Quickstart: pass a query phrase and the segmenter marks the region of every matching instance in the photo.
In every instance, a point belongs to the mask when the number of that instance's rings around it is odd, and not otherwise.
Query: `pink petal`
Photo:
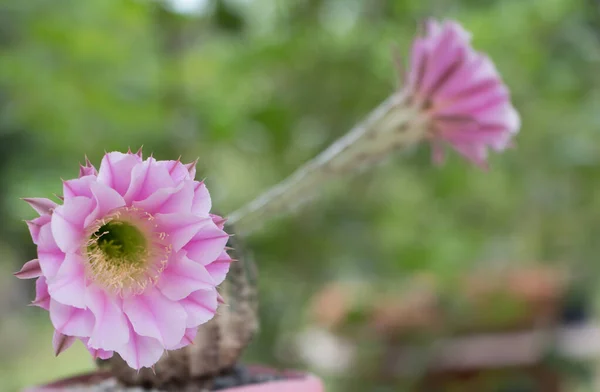
[[[210,224],[203,226],[185,246],[188,258],[205,265],[215,260],[221,253],[224,249],[230,236],[215,225],[211,219]]]
[[[510,106],[504,110],[506,110],[505,116],[504,114],[503,119],[503,123],[507,129],[511,134],[516,134],[521,126],[521,120],[519,115],[517,111],[511,106]]]
[[[186,298],[180,301],[187,314],[186,327],[189,328],[194,328],[205,323],[213,318],[216,312],[218,306],[217,293],[215,289],[211,290],[204,290],[196,291]]]
[[[65,254],[59,250],[55,251],[42,251],[38,249],[38,260],[44,276],[50,279],[54,278],[58,272],[65,258]]]
[[[216,285],[221,284],[225,279],[230,268],[232,260],[230,256],[224,251],[223,251],[216,261],[214,261],[207,265],[206,264],[206,269],[213,279]]]
[[[121,195],[125,195],[132,181],[133,169],[142,162],[141,158],[135,154],[125,154],[118,152],[112,152],[107,154],[103,157],[97,178],[99,182],[101,182],[114,189]]]
[[[172,188],[162,188],[158,190],[145,200],[138,202],[133,202],[133,205],[151,214],[161,213],[165,214],[169,213],[184,212],[190,212],[192,207],[192,202],[194,195],[192,181],[184,182]]]
[[[190,328],[186,329],[186,331],[180,343],[173,347],[171,350],[176,350],[187,346],[193,343],[197,334],[198,329],[199,328],[195,327],[194,328]]]
[[[132,179],[130,184],[124,197],[126,202],[139,201],[146,199],[159,189],[164,188],[171,188],[175,186],[175,183],[172,179],[166,167],[160,165],[152,158],[150,158],[145,161],[134,168],[132,172]]]
[[[38,259],[34,259],[29,261],[24,264],[20,271],[14,273],[14,276],[20,279],[27,279],[40,277],[42,275],[42,271]]]
[[[36,282],[36,296],[34,300],[31,305],[40,307],[46,310],[49,310],[50,304],[50,296],[48,292],[48,288],[46,282],[46,278],[42,276],[42,277],[38,278]]]
[[[134,369],[140,369],[143,367],[150,367],[156,363],[163,354],[164,348],[159,341],[153,338],[142,336],[136,334],[130,322],[128,324],[130,339],[124,346],[117,351],[130,367]]]
[[[39,235],[41,227],[45,225],[51,221],[51,215],[46,215],[39,217],[29,221],[26,221],[26,223],[30,232],[33,241],[36,246],[39,242]]]
[[[227,220],[227,219],[217,215],[211,214],[209,214],[209,215],[215,224],[219,229],[223,230],[225,224]]]
[[[114,356],[114,351],[108,351],[100,349],[95,349],[90,347],[86,347],[94,359],[97,359],[106,360]]]
[[[95,167],[94,167],[86,156],[85,161],[86,159],[86,165],[84,166],[80,165],[80,168],[79,177],[82,177],[90,175],[97,176],[97,171]]]
[[[506,88],[503,84],[497,71],[492,61],[485,56],[472,51],[470,54],[470,59],[464,63],[457,71],[451,81],[438,92],[438,99],[442,101],[453,102],[464,102],[471,97],[471,105],[477,105],[475,97],[486,97],[495,95],[498,92],[506,92]]]
[[[66,255],[58,248],[58,246],[54,240],[51,229],[51,224],[46,224],[40,228],[38,238],[38,260],[43,273],[47,278],[51,278],[55,276]]]
[[[49,199],[43,198],[24,198],[23,200],[29,204],[34,210],[40,214],[40,216],[52,214],[53,210],[56,208],[57,204]]]
[[[212,207],[210,195],[207,188],[203,182],[194,182],[194,196],[192,206],[192,213],[196,214],[204,216],[204,215],[208,214]]]
[[[166,349],[179,343],[185,332],[185,326],[186,314],[183,308],[179,303],[169,300],[154,288],[150,288],[140,295],[128,297],[123,300],[123,309],[128,317],[136,333],[140,335],[154,338],[161,342]]]
[[[460,82],[456,86],[452,86],[453,80],[443,87],[443,91],[445,89],[445,95],[438,91],[437,98],[439,102],[449,102],[458,101],[473,96],[486,96],[497,90],[502,85],[498,79],[492,78],[485,79],[478,82],[474,82],[469,83],[469,81],[462,80],[455,76],[456,81]],[[446,88],[447,86],[451,86],[453,88]]]
[[[486,145],[505,146],[508,142],[511,135],[503,128],[500,129],[496,128],[481,128],[475,131],[467,129],[448,129],[443,132],[443,138],[453,144],[465,144],[478,143]]]
[[[55,356],[57,356],[66,350],[76,341],[76,337],[64,335],[56,331],[54,331],[52,342]]]
[[[83,224],[86,218],[92,210],[93,204],[92,200],[85,197],[75,197],[65,201],[65,204],[56,208],[52,216],[51,226],[54,239],[59,248],[64,252],[75,252],[80,249],[83,244]]]
[[[37,245],[38,241],[39,233],[41,226],[34,221],[36,220],[29,220],[31,221],[26,221],[33,243]]]
[[[86,308],[85,299],[86,289],[84,269],[82,257],[78,254],[67,254],[55,277],[48,282],[48,289],[53,300],[57,301],[64,305],[68,305],[83,309]]]
[[[437,136],[442,139],[446,139],[455,132],[465,132],[473,136],[476,136],[479,125],[477,121],[471,117],[467,116],[456,116],[452,117],[444,116],[434,117],[434,125],[437,132]]]
[[[96,177],[92,175],[66,181],[63,182],[63,195],[65,199],[80,196],[84,196],[90,198],[92,195],[90,188],[91,184],[96,182]]]
[[[483,112],[477,113],[477,119],[480,124],[492,124],[503,127],[506,131],[512,135],[518,132],[520,125],[520,119],[518,114],[514,108],[507,103],[506,104],[497,106]]]
[[[496,85],[489,82],[495,80],[496,84],[503,85],[498,72],[492,61],[486,56],[471,50],[468,54],[465,61],[455,74],[454,78],[438,92],[440,99],[447,99],[452,100],[459,99],[477,92],[477,90],[486,90],[485,86],[492,87]]]
[[[155,222],[157,223],[159,231],[164,232],[169,236],[169,242],[172,244],[174,252],[178,252],[183,247],[198,233],[206,227],[215,225],[209,217],[201,217],[183,213],[174,213],[172,214],[159,214],[155,215]]]
[[[458,33],[452,29],[444,29],[439,36],[437,42],[434,43],[430,53],[431,57],[435,61],[430,61],[424,76],[423,81],[420,87],[420,93],[424,95],[428,95],[432,93],[434,89],[439,89],[444,82],[448,80],[454,72],[452,69],[456,70],[462,61],[464,54],[464,43],[456,43]]]
[[[100,359],[105,360],[110,358],[114,355],[114,351],[108,351],[100,349],[96,349],[91,347],[89,347],[88,342],[89,342],[89,338],[79,338],[85,346],[88,351],[91,355],[93,359]],[[129,328],[128,331],[129,333]]]
[[[94,317],[90,310],[79,309],[74,307],[62,304],[52,299],[51,298],[49,311],[51,320],[54,327],[60,333],[67,335],[81,337],[89,337],[93,329],[94,321]]]
[[[192,181],[186,181],[183,186],[179,191],[172,194],[156,211],[158,213],[167,214],[172,213],[183,212],[187,212],[192,211],[192,204],[194,196],[193,183]]]
[[[207,271],[204,266],[193,261],[186,257],[185,251],[182,251],[172,257],[167,267],[163,272],[157,285],[162,294],[171,300],[176,301],[186,297],[191,293],[197,290],[206,289],[213,289],[215,284],[211,276]]]
[[[118,192],[102,183],[96,182],[91,185],[91,190],[95,202],[95,206],[93,210],[86,218],[83,225],[86,227],[98,219],[102,218],[112,211],[125,205],[125,202],[123,198]]]
[[[168,161],[157,161],[156,163],[159,165],[164,166],[171,177],[175,184],[179,184],[183,181],[190,180],[194,180],[190,173],[187,167],[178,160],[170,160]]]
[[[184,165],[185,167],[188,171],[190,179],[194,180],[196,173],[196,168],[198,160],[197,158],[196,160],[190,163]]]
[[[482,125],[473,120],[469,121],[457,121],[435,120],[435,126],[438,131],[439,137],[453,145],[467,144],[470,145],[479,144],[485,146],[490,146],[499,151],[504,149],[509,145],[512,135],[508,129],[503,125]]]
[[[508,90],[501,85],[489,90],[484,94],[468,96],[456,101],[452,101],[443,107],[435,110],[441,115],[449,116],[460,115],[467,115],[474,116],[479,112],[485,111],[508,102]]]
[[[86,303],[89,308],[95,317],[95,322],[93,330],[87,343],[88,347],[107,351],[116,350],[126,344],[129,339],[129,330],[126,318],[122,310],[117,303],[115,299],[111,298],[104,292],[96,288],[90,289],[86,298]]]

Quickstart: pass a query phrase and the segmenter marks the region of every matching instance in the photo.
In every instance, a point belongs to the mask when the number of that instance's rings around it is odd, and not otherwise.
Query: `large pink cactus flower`
[[[25,199],[41,216],[28,222],[33,241],[37,246],[38,258],[26,263],[16,276],[20,278],[37,278],[34,304],[47,310],[56,332],[53,341],[57,355],[79,338],[95,357],[108,358],[116,351],[132,368],[151,367],[166,350],[181,348],[193,342],[197,327],[213,318],[218,304],[217,286],[224,280],[231,261],[225,250],[228,235],[223,231],[224,219],[210,214],[211,200],[205,184],[194,180],[195,163],[185,165],[178,161],[158,161],[151,157],[143,161],[141,154],[112,152],[105,155],[98,171],[88,162],[81,168],[79,178],[64,181],[62,206],[47,199]]]
[[[412,49],[410,69],[408,73],[407,90],[414,103],[428,114],[431,124],[429,136],[432,143],[434,161],[440,163],[444,160],[443,144],[447,143],[469,160],[480,166],[486,166],[488,146],[497,151],[501,151],[510,146],[511,138],[518,132],[520,125],[519,116],[511,104],[508,90],[502,81],[492,61],[486,56],[475,51],[470,44],[471,35],[455,22],[445,22],[427,21],[425,25],[425,36],[415,39]]]

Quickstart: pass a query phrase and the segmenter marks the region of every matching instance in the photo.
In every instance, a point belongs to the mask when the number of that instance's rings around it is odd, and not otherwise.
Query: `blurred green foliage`
[[[9,272],[36,255],[23,221],[35,215],[18,197],[46,197],[62,191],[60,179],[74,177],[85,154],[96,164],[105,150],[143,149],[161,159],[199,159],[199,177],[206,177],[217,210],[226,214],[284,177],[346,131],[388,95],[398,84],[390,53],[394,45],[406,56],[419,20],[427,16],[456,18],[474,33],[474,45],[491,56],[510,88],[524,124],[515,149],[492,159],[489,173],[472,168],[453,153],[445,168],[432,167],[427,146],[397,157],[378,169],[328,188],[325,197],[301,214],[272,222],[249,240],[260,266],[263,331],[249,351],[249,360],[295,367],[285,343],[304,324],[304,307],[316,288],[328,280],[360,277],[379,285],[403,285],[412,273],[426,271],[450,282],[463,270],[537,261],[564,263],[593,283],[596,278],[596,256],[600,248],[600,198],[597,190],[600,179],[600,4],[594,0],[208,0],[198,13],[176,13],[172,5],[149,0],[0,0],[0,239],[0,312],[0,390],[10,390],[76,372],[91,363],[83,349],[51,360],[50,323],[43,311],[24,307],[34,294],[31,284],[11,278]]]

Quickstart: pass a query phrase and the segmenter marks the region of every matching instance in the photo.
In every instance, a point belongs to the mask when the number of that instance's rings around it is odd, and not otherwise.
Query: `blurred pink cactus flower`
[[[427,114],[430,126],[427,137],[431,140],[434,162],[440,164],[444,159],[444,144],[448,144],[455,150],[469,160],[481,167],[486,167],[488,147],[500,152],[511,145],[511,139],[520,129],[520,120],[518,114],[511,104],[509,91],[492,62],[487,56],[474,50],[470,44],[471,36],[457,22],[446,21],[442,23],[430,20],[425,23],[424,36],[416,38],[413,43],[406,88],[411,103]]]

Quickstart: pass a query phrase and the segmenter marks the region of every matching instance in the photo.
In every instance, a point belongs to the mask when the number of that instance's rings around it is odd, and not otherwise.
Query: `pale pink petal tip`
[[[27,222],[33,242],[37,247],[38,257],[24,264],[15,276],[22,279],[36,278],[36,295],[32,305],[47,309],[56,332],[52,342],[57,356],[78,339],[84,343],[92,357],[105,359],[117,353],[133,368],[152,367],[165,352],[192,344],[197,327],[214,317],[219,300],[216,288],[225,278],[230,260],[226,252],[226,243],[229,236],[223,229],[224,219],[211,213],[211,197],[204,184],[195,180],[196,162],[184,165],[179,160],[159,161],[152,157],[143,160],[141,149],[136,153],[109,152],[105,154],[97,171],[87,157],[76,178],[62,182],[64,197],[60,205],[48,199],[38,198],[23,199],[41,216]],[[105,251],[110,246],[119,247],[118,263],[111,259],[115,253]]]
[[[88,350],[94,359],[98,359],[105,360],[109,359],[114,355],[114,351],[107,351],[100,349],[96,349],[88,348]]]
[[[14,277],[15,276],[20,279],[27,279],[36,278],[42,276],[42,271],[38,259],[34,259],[24,264],[20,271],[14,273]]]
[[[184,164],[184,166],[188,171],[191,178],[195,178],[196,171],[196,167],[198,162],[198,159],[197,159],[192,162],[187,164]]]
[[[39,307],[46,310],[49,310],[50,304],[50,296],[46,282],[46,278],[42,276],[42,277],[38,278],[36,282],[36,296],[30,305]]]
[[[213,220],[213,221],[218,228],[223,229],[225,224],[227,221],[227,219],[216,215],[210,214],[212,215],[210,215]]]
[[[96,169],[89,160],[87,156],[85,158],[85,166],[80,164],[80,168],[79,177],[82,177],[90,175],[97,175],[97,171]]]
[[[67,336],[55,331],[52,340],[54,351],[55,356],[59,355],[70,347],[75,341],[76,337],[71,336]]]
[[[128,149],[127,154],[132,155],[136,155],[140,158],[143,158],[143,152],[142,154],[143,146],[141,146],[136,153],[133,153],[130,147]]]
[[[49,199],[43,198],[23,198],[23,201],[27,202],[34,210],[40,214],[40,216],[52,214],[53,210],[56,208],[57,204]]]
[[[501,152],[511,145],[511,138],[519,131],[520,123],[518,114],[511,103],[509,91],[492,62],[487,56],[474,50],[470,43],[471,37],[458,23],[450,21],[439,22],[429,19],[425,24],[424,35],[416,39],[413,44],[406,88],[411,102],[423,110],[430,118],[429,137],[438,144],[442,142],[449,145],[466,158],[480,167],[486,167],[487,153],[488,148]],[[440,164],[442,155],[439,151],[439,146],[435,146],[433,159],[436,164]]]

